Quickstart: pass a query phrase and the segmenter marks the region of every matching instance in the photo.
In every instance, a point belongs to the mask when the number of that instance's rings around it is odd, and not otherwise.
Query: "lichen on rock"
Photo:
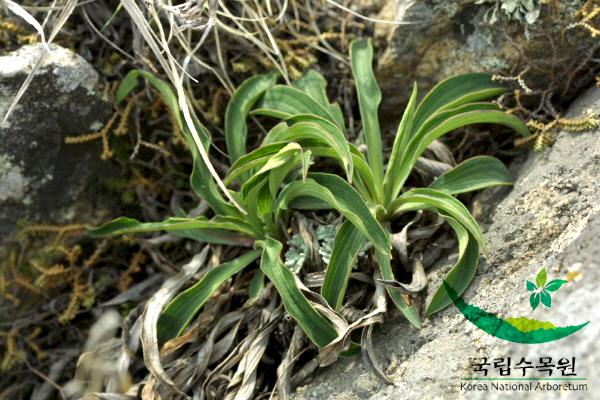
[[[12,234],[18,220],[25,219],[47,222],[64,222],[68,219],[66,211],[75,207],[92,209],[89,203],[94,203],[102,189],[102,180],[98,179],[108,166],[99,159],[100,146],[97,142],[75,147],[64,143],[65,136],[87,133],[103,124],[112,112],[112,106],[101,98],[98,91],[99,77],[94,68],[81,57],[69,50],[56,45],[50,45],[51,50],[42,60],[29,87],[4,125],[0,127],[0,242]],[[27,77],[34,69],[45,49],[42,44],[25,46],[0,58],[0,121],[4,117],[17,92]]]
[[[418,83],[422,93],[446,77],[467,72],[486,72],[512,77],[519,76],[527,86],[526,90],[517,86],[514,78],[509,83],[531,95],[530,101],[537,101],[543,95],[551,98],[554,103],[566,104],[582,89],[594,81],[593,69],[576,62],[584,63],[598,46],[597,41],[586,29],[576,27],[582,18],[583,2],[579,0],[557,1],[552,2],[533,0],[489,0],[476,2],[461,0],[424,0],[420,1],[390,0],[381,8],[378,18],[410,23],[402,25],[376,24],[375,35],[379,40],[381,52],[377,69],[378,79],[382,84],[382,91],[386,100],[382,106],[382,113],[394,118],[406,103],[414,80]]]
[[[28,179],[24,176],[22,167],[12,163],[10,157],[6,155],[0,155],[0,204],[5,201],[10,199],[13,200],[18,201],[22,200],[25,196],[28,184]]]

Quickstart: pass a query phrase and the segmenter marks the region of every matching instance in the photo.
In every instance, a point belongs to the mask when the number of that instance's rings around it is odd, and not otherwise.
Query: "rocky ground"
[[[561,132],[554,146],[545,153],[533,153],[522,163],[517,162],[511,167],[516,179],[512,189],[491,190],[481,195],[479,217],[484,223],[484,232],[489,245],[489,254],[483,258],[476,277],[464,296],[468,302],[503,317],[525,316],[546,321],[554,321],[556,325],[574,325],[591,321],[582,331],[559,341],[536,345],[515,344],[495,338],[474,327],[453,306],[424,321],[423,330],[417,331],[401,319],[385,323],[374,337],[379,358],[385,361],[395,384],[390,387],[378,380],[360,358],[344,360],[325,370],[314,381],[298,389],[297,399],[329,399],[352,400],[364,399],[485,398],[505,398],[510,392],[468,392],[460,390],[461,378],[473,375],[469,366],[471,358],[486,357],[490,358],[505,357],[535,359],[541,357],[576,357],[577,376],[587,378],[589,392],[512,393],[517,398],[551,398],[590,399],[600,397],[599,348],[600,320],[597,310],[600,294],[597,287],[600,277],[598,237],[600,233],[600,130],[577,134]],[[525,280],[532,280],[543,265],[552,277],[577,276],[557,293],[551,310],[539,308],[531,314]],[[580,97],[569,110],[568,116],[577,117],[600,111],[600,89],[593,88]],[[450,259],[431,271],[428,291],[430,296],[452,264]]]

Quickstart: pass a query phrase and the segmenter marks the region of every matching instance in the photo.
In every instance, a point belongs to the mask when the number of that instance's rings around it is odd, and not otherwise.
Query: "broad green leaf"
[[[379,105],[381,101],[381,92],[374,75],[372,67],[373,51],[370,40],[354,40],[350,46],[350,60],[355,83],[364,133],[368,151],[367,158],[371,167],[375,181],[375,186],[382,189],[383,181],[383,157],[378,112]]]
[[[345,125],[341,109],[338,104],[331,104],[327,97],[326,89],[327,83],[323,76],[313,69],[310,69],[301,77],[293,83],[293,86],[307,94],[329,111],[330,114],[335,118],[337,126],[341,127],[344,132],[345,130]]]
[[[306,182],[297,181],[290,184],[281,191],[274,206],[277,212],[288,207],[296,199],[302,197],[313,197],[323,201],[346,217],[381,251],[389,253],[390,249],[390,242],[389,235],[372,215],[360,194],[343,179],[335,175],[320,173],[310,173]]]
[[[231,204],[223,198],[220,191],[213,178],[212,174],[204,162],[194,142],[188,129],[182,126],[181,128],[185,138],[188,147],[192,153],[193,163],[192,173],[190,176],[190,184],[195,193],[201,198],[207,202],[215,213],[221,215],[240,215],[239,211]],[[198,123],[196,127],[199,132],[206,132],[204,136],[206,136],[207,132],[205,127]],[[203,143],[207,154],[210,148],[210,140],[205,140]]]
[[[313,197],[304,197],[300,196],[295,198],[289,203],[288,207],[292,209],[301,210],[311,210],[315,211],[324,210],[330,210],[331,206],[326,202],[320,199]]]
[[[352,152],[351,155],[354,173],[354,178],[352,179],[352,183],[366,200],[373,202],[376,196],[377,191],[376,190],[371,170],[366,161],[361,155]],[[311,147],[310,149],[315,157],[325,157],[337,160],[341,165],[343,167],[342,161],[336,151],[330,148],[318,147]]]
[[[206,302],[219,287],[227,280],[242,270],[260,256],[261,250],[253,250],[243,255],[232,261],[221,264],[204,274],[198,282],[174,298],[165,308],[158,321],[157,327],[159,342],[163,343],[181,334]]]
[[[408,210],[415,211],[414,207],[415,203],[420,203],[425,206],[429,206],[433,207],[445,216],[449,216],[453,218],[470,232],[476,240],[481,248],[485,250],[485,240],[479,226],[467,208],[459,201],[450,195],[433,189],[420,188],[409,190],[393,201],[388,210],[392,216],[398,215]]]
[[[567,281],[566,280],[558,279],[554,279],[556,280],[552,280],[546,284],[545,288],[544,289],[549,292],[553,292],[558,290],[563,284],[567,283]]]
[[[264,274],[261,269],[257,269],[254,273],[249,284],[249,296],[251,299],[257,297],[265,286],[264,281]]]
[[[365,241],[365,236],[350,221],[346,221],[338,231],[334,240],[333,248],[329,262],[327,266],[324,282],[321,291],[322,295],[331,307],[337,311],[341,308],[352,268],[356,263],[357,257]]]
[[[109,222],[97,228],[90,227],[87,229],[90,236],[95,238],[132,233],[137,233],[159,231],[167,231],[184,237],[188,237],[209,243],[238,245],[242,242],[248,242],[254,235],[252,228],[237,218],[230,218],[216,217],[211,220],[206,219],[205,217],[191,218],[170,218],[161,222],[157,222],[143,223],[131,218],[121,217]]]
[[[298,168],[304,173],[305,160],[303,148],[297,143],[291,142],[269,158],[267,162],[242,185],[242,193],[244,197],[247,196],[248,192],[260,181],[265,177],[268,182],[268,187],[270,190],[270,199],[274,198],[281,185],[290,172]]]
[[[305,115],[297,115],[285,121],[290,126],[286,129],[279,129],[270,131],[262,142],[265,144],[270,144],[276,142],[284,142],[293,141],[298,142],[304,146],[303,141],[309,141],[309,143],[321,142],[335,150],[342,163],[348,178],[351,182],[353,174],[353,165],[350,147],[342,131],[330,122],[317,116]]]
[[[286,310],[298,324],[311,341],[320,348],[325,346],[338,336],[331,322],[317,311],[315,309],[297,286],[296,279],[292,272],[282,263],[280,255],[282,250],[282,244],[278,241],[268,237],[264,242],[264,247],[261,262],[261,269],[273,284],[280,296]]]
[[[447,120],[453,117],[467,112],[478,111],[501,111],[501,108],[497,104],[488,102],[475,102],[473,103],[469,103],[453,108],[437,112],[425,121],[418,129],[414,129],[411,137],[417,135],[424,135],[422,134],[442,124]]]
[[[283,120],[293,115],[288,112],[285,112],[280,110],[276,110],[271,108],[258,108],[258,107],[253,109],[250,113],[250,115],[255,116],[262,116],[271,117],[271,118]]]
[[[529,130],[524,122],[520,119],[514,116],[498,110],[479,109],[475,111],[469,111],[458,114],[446,119],[438,125],[427,131],[420,131],[411,141],[408,148],[416,147],[418,156],[420,156],[427,147],[434,141],[447,133],[459,128],[470,125],[483,123],[504,125],[515,130],[515,131],[523,136],[529,136]],[[417,142],[418,146],[414,146]]]
[[[302,91],[308,95],[314,100],[324,107],[330,104],[326,92],[326,81],[322,75],[313,69],[309,69],[298,79],[292,83],[294,87]]]
[[[401,188],[409,175],[416,161],[433,141],[454,130],[466,126],[482,123],[498,124],[506,126],[513,129],[524,136],[529,135],[529,131],[526,125],[523,121],[516,117],[497,110],[479,109],[478,110],[464,112],[457,114],[453,114],[454,109],[447,112],[452,116],[441,121],[435,126],[430,129],[421,130],[414,135],[408,144],[397,175],[397,184]],[[471,107],[469,105],[462,107]]]
[[[386,286],[386,290],[396,307],[400,310],[410,323],[418,329],[421,329],[421,322],[418,311],[415,304],[408,305],[403,298],[401,293],[393,288]],[[379,267],[381,275],[384,280],[396,280],[391,267],[391,260],[390,255],[381,252],[376,249],[374,253],[376,262]]]
[[[541,292],[540,291],[540,296],[542,304],[547,307],[550,308],[552,303],[550,294],[546,291],[545,290]]]
[[[538,288],[543,288],[545,285],[547,278],[547,273],[545,268],[543,267],[538,273],[536,277],[536,283]]]
[[[269,179],[269,186],[274,197],[276,191],[283,180],[291,170],[302,164],[302,157],[303,149],[298,143],[290,142],[280,150],[269,158],[265,164],[249,179],[242,185],[242,192],[245,196],[251,188],[253,188],[258,180],[265,176],[270,176],[270,174],[274,174],[273,180]]]
[[[229,173],[223,181],[227,184],[231,184],[233,181],[244,173],[261,167],[269,160],[272,155],[278,152],[288,144],[280,142],[261,146],[253,151],[240,157],[231,167]]]
[[[399,181],[397,176],[401,169],[402,156],[411,135],[412,123],[414,116],[417,93],[417,86],[415,82],[412,93],[398,128],[390,157],[384,179],[384,204],[388,204],[397,196],[401,189],[402,182]]]
[[[261,168],[269,160],[271,156],[285,147],[289,143],[283,142],[264,144],[257,149],[242,157],[233,165],[228,176],[223,181],[228,185],[244,172]],[[352,146],[350,146],[350,152],[354,174],[353,182],[361,194],[367,199],[373,199],[375,191],[371,171],[363,156]],[[336,160],[343,169],[344,164],[339,152],[329,147],[320,147],[325,145],[322,140],[303,139],[299,141],[303,148],[305,157],[310,153],[315,157],[321,157],[330,158]],[[305,167],[309,167],[305,161]]]
[[[256,236],[258,237],[264,237],[265,231],[264,232],[265,224],[268,225],[272,222],[272,210],[274,198],[271,194],[269,187],[269,174],[259,176],[254,185],[250,186],[244,198],[244,201],[248,209],[248,215],[246,216],[251,225],[258,228],[256,229],[261,233]]]
[[[479,258],[479,247],[477,242],[473,236],[455,219],[447,215],[443,215],[444,219],[451,225],[457,237],[459,247],[458,256],[458,261],[444,279],[457,293],[457,295],[461,295],[467,288],[475,275]],[[436,291],[428,305],[426,311],[426,315],[429,316],[445,308],[453,302],[448,294],[443,283]]]
[[[499,185],[512,185],[512,178],[509,172],[502,162],[494,157],[484,156],[479,156],[468,159],[440,176],[429,185],[429,188],[442,191],[452,195],[473,191]]]
[[[278,118],[287,118],[299,114],[312,114],[323,118],[335,124],[341,131],[345,127],[337,125],[336,117],[327,109],[320,104],[309,95],[298,89],[282,85],[276,85],[268,89],[251,114],[271,116]]]
[[[534,311],[538,306],[540,301],[540,294],[536,292],[534,293],[532,293],[530,297],[530,305]]]
[[[537,289],[537,286],[532,282],[528,280],[526,280],[526,287],[528,291],[533,291]]]
[[[416,111],[413,123],[413,131],[418,130],[425,121],[436,112],[454,108],[464,104],[478,101],[502,94],[507,90],[505,86],[492,80],[492,75],[483,73],[471,73],[451,77],[439,83],[433,88],[428,93],[420,103]]]
[[[302,168],[302,180],[304,181],[307,179],[309,167],[310,167],[312,156],[312,152],[311,150],[307,150],[303,153]]]
[[[265,91],[276,83],[278,77],[277,73],[273,72],[268,74],[254,76],[243,82],[236,90],[228,104],[225,115],[225,136],[229,158],[231,163],[233,163],[246,152],[247,125],[246,120],[249,112]]]

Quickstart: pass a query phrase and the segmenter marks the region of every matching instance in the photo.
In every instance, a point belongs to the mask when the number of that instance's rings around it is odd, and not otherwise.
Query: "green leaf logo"
[[[539,304],[540,300],[540,294],[536,292],[537,293],[533,293],[530,297],[530,304],[533,310],[535,310]]]
[[[538,273],[536,277],[536,283],[538,288],[540,288],[544,286],[546,282],[547,278],[547,274],[545,268],[542,268]]]
[[[551,308],[552,303],[551,292],[555,292],[567,281],[562,279],[556,279],[552,280],[546,284],[547,278],[547,273],[544,266],[538,273],[534,284],[531,280],[526,280],[526,289],[533,292],[530,296],[530,305],[534,311],[539,306],[540,302],[547,308]]]
[[[549,292],[553,292],[558,290],[563,284],[567,282],[567,280],[560,279],[556,279],[551,281],[545,286],[545,290]]]

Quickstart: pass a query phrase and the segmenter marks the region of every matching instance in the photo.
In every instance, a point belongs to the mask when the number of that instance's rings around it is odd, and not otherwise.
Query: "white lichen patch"
[[[476,4],[491,3],[495,4],[488,10],[487,18],[493,25],[498,19],[498,13],[502,12],[511,19],[524,23],[531,24],[535,23],[538,19],[540,15],[542,5],[544,4],[543,0],[477,0]]]
[[[51,53],[45,52],[44,47],[40,44],[33,44],[24,46],[17,50],[5,56],[0,57],[0,80],[11,78],[17,75],[28,74],[31,72],[41,56],[45,57],[36,71],[36,75],[52,73],[55,87],[62,93],[66,93],[71,92],[79,87],[85,88],[88,92],[92,93],[97,82],[98,78],[97,72],[80,56],[67,49],[61,47],[57,45],[50,45]]]
[[[28,185],[28,179],[24,176],[23,171],[21,166],[12,163],[8,156],[4,155],[0,155],[0,203],[9,200],[21,201],[25,197]]]

